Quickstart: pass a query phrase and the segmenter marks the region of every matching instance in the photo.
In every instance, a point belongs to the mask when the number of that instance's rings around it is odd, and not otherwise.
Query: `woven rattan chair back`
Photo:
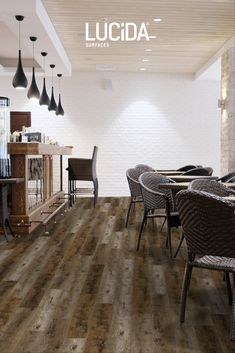
[[[208,175],[211,176],[213,173],[213,169],[210,167],[204,167],[204,169],[208,171]]]
[[[184,172],[192,169],[194,169],[198,166],[192,165],[188,165],[184,166],[176,170]]]
[[[193,190],[203,191],[209,193],[219,196],[224,197],[228,196],[231,194],[231,190],[229,189],[224,185],[213,180],[203,179],[199,179],[191,182],[188,188],[188,189]]]
[[[225,182],[234,182],[235,180],[235,171],[234,171],[230,173],[229,173],[218,179],[218,181]]]
[[[155,171],[152,167],[145,164],[139,164],[134,167],[142,172],[142,173],[147,172],[153,172]]]
[[[207,176],[211,175],[213,171],[211,168],[195,168],[190,170],[189,170],[183,173],[182,175],[192,175]]]
[[[159,184],[162,183],[168,183],[173,182],[171,179],[155,172],[145,172],[139,177],[139,181],[141,186],[141,190],[144,204],[145,211],[150,212],[148,211],[159,209],[164,209],[166,206],[166,202],[163,196],[161,195],[163,195],[167,196],[170,203],[171,209],[172,210],[174,210],[174,203],[172,194],[171,190],[159,189]]]
[[[139,180],[139,177],[142,173],[142,171],[138,169],[134,168],[131,168],[126,171],[126,175],[129,187],[130,193],[132,198],[142,196],[141,191]]]
[[[225,200],[217,196],[200,191],[183,190],[176,195],[176,201],[177,207],[180,217],[184,235],[185,236],[189,254],[219,256],[235,258],[235,204]]]

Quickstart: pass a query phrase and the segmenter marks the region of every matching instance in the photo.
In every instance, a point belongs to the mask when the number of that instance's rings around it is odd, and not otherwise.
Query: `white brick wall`
[[[31,110],[33,124],[47,133],[56,137],[60,143],[74,145],[74,156],[89,157],[95,144],[99,146],[98,159],[98,172],[101,195],[128,195],[128,189],[125,177],[126,169],[138,163],[146,163],[157,168],[176,168],[188,163],[202,164],[206,166],[212,166],[218,175],[220,168],[220,113],[217,108],[217,101],[220,95],[220,87],[219,82],[211,81],[193,81],[190,76],[144,73],[74,73],[73,78],[63,78],[63,91],[62,102],[67,115],[63,118],[58,118],[34,104],[29,103],[25,97],[27,93],[14,90],[11,86],[11,78],[5,78],[0,80],[0,95],[10,96],[12,104],[11,110]]]

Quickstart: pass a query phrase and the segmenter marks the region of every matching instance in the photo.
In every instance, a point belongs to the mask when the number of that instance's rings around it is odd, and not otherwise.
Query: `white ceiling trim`
[[[56,32],[48,15],[41,1],[42,0],[36,0],[36,13],[38,16],[43,26],[47,32],[47,34],[53,44],[55,49],[57,52],[58,56],[62,59],[66,69],[68,75],[72,75],[71,74],[72,69],[70,61],[60,40]]]
[[[35,59],[41,66],[43,61],[40,53],[44,51],[48,52],[46,74],[50,74],[49,64],[55,64],[56,66],[55,73],[61,73],[65,76],[71,76],[72,68],[70,61],[62,44],[46,11],[41,1],[42,0],[23,0],[19,1],[11,0],[0,0],[1,15],[0,18],[14,35],[18,38],[18,24],[15,19],[15,15],[21,15],[26,16],[22,25],[22,34],[27,32],[27,36],[21,36],[22,49],[27,48],[30,53],[32,50],[32,45],[28,38],[29,36],[33,35],[39,37],[35,47]],[[12,74],[12,69],[5,66],[4,69],[4,74]],[[15,48],[17,58],[18,52],[18,48]]]
[[[204,72],[220,58],[226,51],[232,47],[235,47],[235,36],[234,36],[228,40],[210,59],[198,70],[195,72],[194,77],[196,79],[200,78],[200,76],[204,74]]]

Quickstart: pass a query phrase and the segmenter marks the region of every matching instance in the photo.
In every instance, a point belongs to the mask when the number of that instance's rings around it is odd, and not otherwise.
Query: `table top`
[[[161,171],[157,170],[157,174],[158,173],[162,175],[169,176],[176,175],[174,176],[178,175],[182,175],[183,172],[181,171],[166,171],[168,170],[164,171]]]
[[[231,183],[227,182],[226,182],[222,183],[222,184],[229,188],[234,189],[235,187],[235,182],[229,182]]]
[[[166,183],[158,184],[159,188],[162,189],[180,190],[187,189],[190,183],[190,182],[178,182],[174,183]],[[221,183],[224,185],[229,188],[235,188],[235,183]]]
[[[199,179],[205,179],[216,180],[219,178],[216,176],[206,176],[190,175],[172,175],[170,178],[175,181],[178,182],[188,182]]]
[[[163,172],[174,172],[179,170],[171,169],[156,169],[156,171],[160,172],[158,173]]]
[[[224,199],[230,201],[235,202],[235,195],[231,196],[233,195],[229,196],[223,197]]]
[[[13,184],[17,184],[23,182],[24,182],[24,178],[2,178],[4,179],[0,179],[0,185]]]
[[[158,184],[159,189],[163,189],[180,190],[187,189],[190,183],[191,182],[180,182],[178,183],[162,183]]]

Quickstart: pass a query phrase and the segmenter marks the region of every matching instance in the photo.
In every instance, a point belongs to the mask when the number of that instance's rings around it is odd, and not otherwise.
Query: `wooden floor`
[[[128,198],[102,198],[94,211],[91,199],[83,199],[69,212],[61,218],[50,235],[40,234],[30,239],[13,240],[7,245],[2,239],[0,246],[0,353],[7,353],[155,353],[235,353],[235,344],[229,340],[230,308],[227,303],[226,288],[221,275],[196,269],[193,275],[185,323],[179,324],[179,314],[180,292],[186,255],[185,246],[175,261],[170,260],[165,245],[165,229],[161,232],[153,231],[151,224],[146,226],[139,253],[135,249],[141,214],[141,204],[132,215],[128,229],[124,228],[125,216],[128,202]],[[177,230],[174,235],[175,240],[180,234]]]

